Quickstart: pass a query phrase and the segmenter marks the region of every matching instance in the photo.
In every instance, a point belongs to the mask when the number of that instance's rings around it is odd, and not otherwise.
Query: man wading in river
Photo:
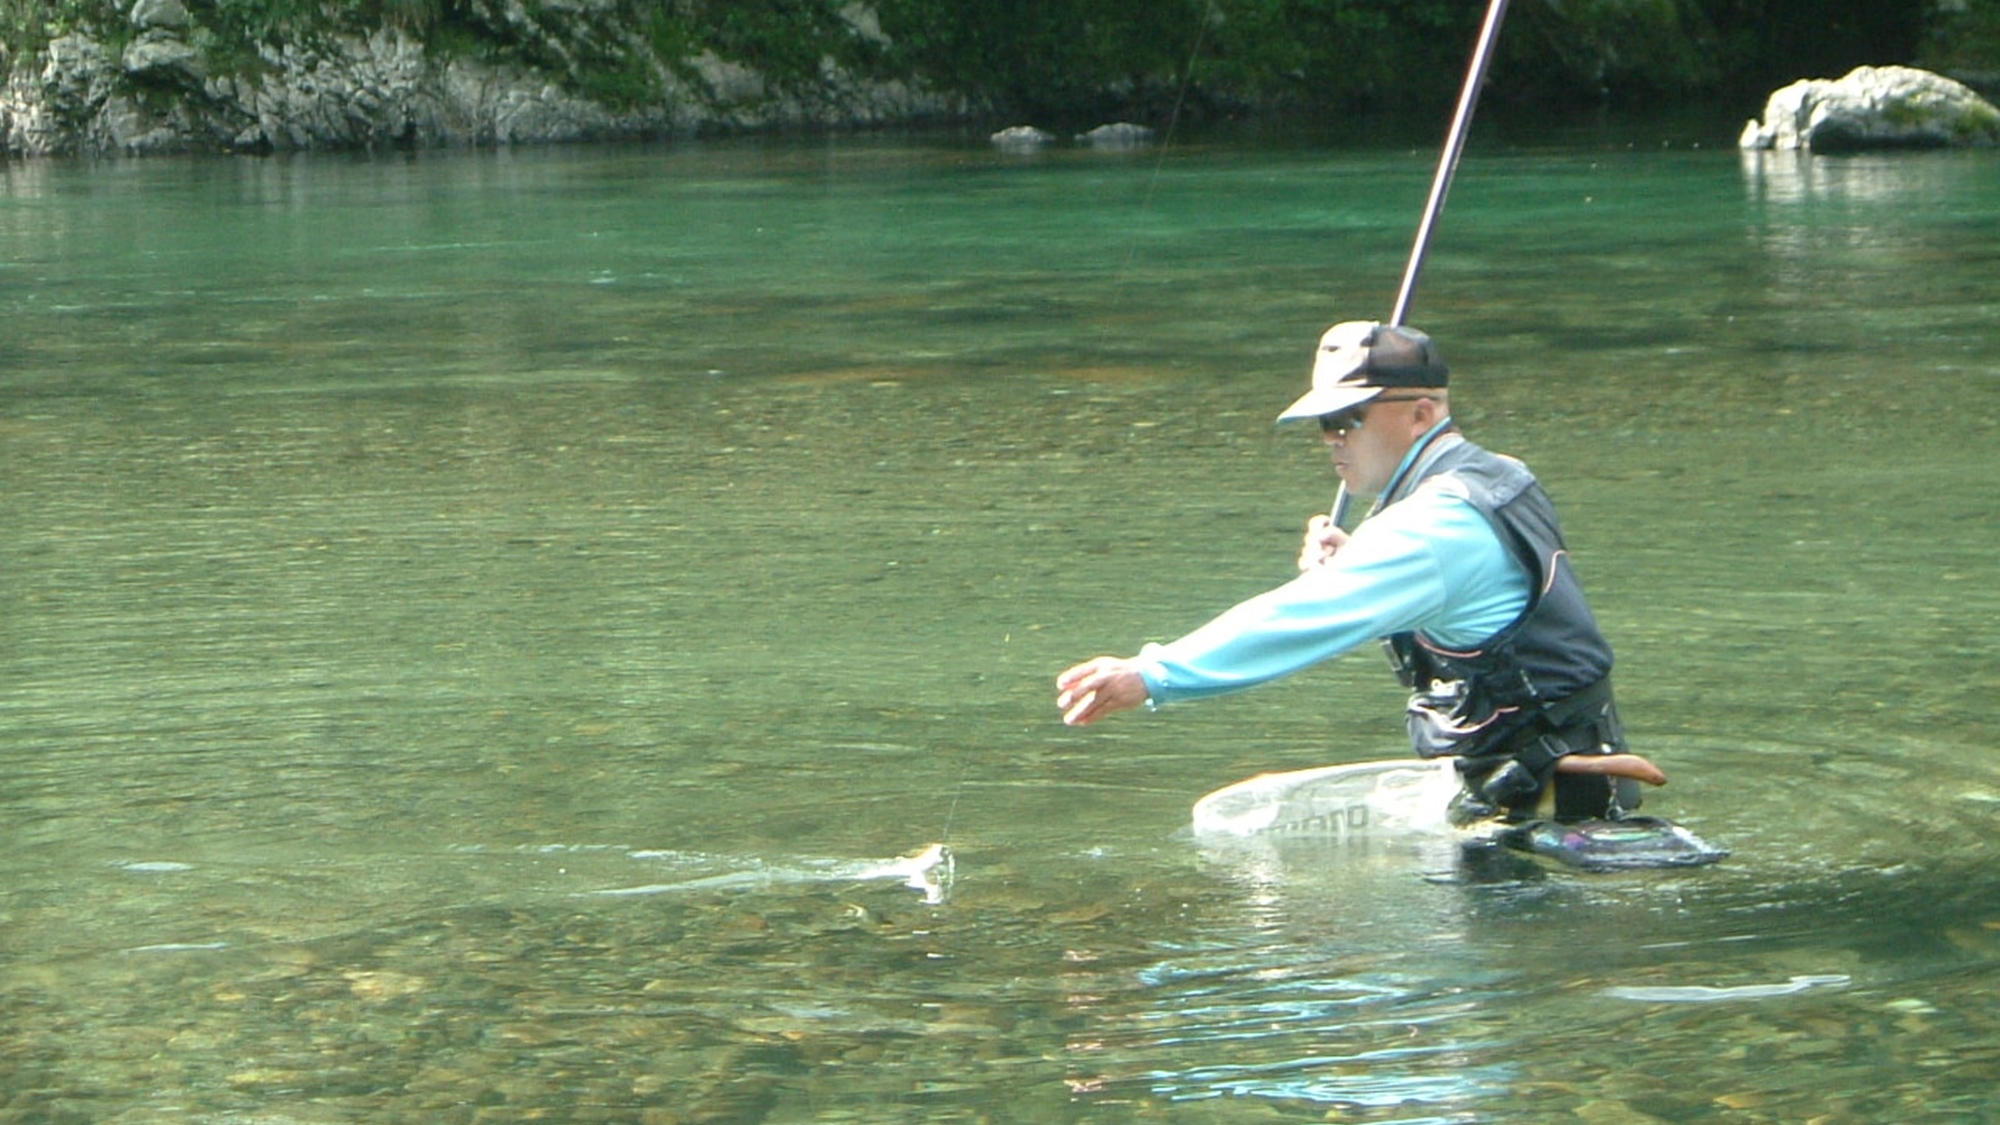
[[[1337,472],[1351,494],[1375,499],[1367,519],[1350,534],[1321,514],[1308,523],[1297,579],[1238,605],[1175,642],[1146,646],[1135,658],[1098,657],[1068,668],[1057,681],[1064,722],[1077,726],[1148,702],[1157,705],[1227,693],[1284,676],[1380,637],[1400,678],[1413,690],[1407,716],[1413,747],[1423,757],[1455,756],[1465,788],[1453,810],[1461,822],[1484,818],[1618,819],[1638,804],[1638,780],[1664,781],[1651,764],[1627,753],[1608,678],[1613,658],[1571,571],[1553,506],[1526,466],[1466,441],[1449,417],[1448,370],[1429,338],[1415,329],[1349,321],[1329,329],[1320,342],[1309,391],[1280,415],[1280,421],[1317,418]]]

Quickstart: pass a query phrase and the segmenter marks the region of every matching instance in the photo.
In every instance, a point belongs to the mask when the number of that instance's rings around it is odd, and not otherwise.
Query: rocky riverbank
[[[902,82],[858,77],[828,57],[810,83],[774,83],[756,70],[705,51],[691,58],[662,59],[651,44],[631,33],[611,5],[592,0],[562,0],[561,21],[505,0],[485,4],[488,19],[556,65],[539,67],[436,50],[405,29],[386,26],[255,46],[255,55],[219,66],[203,48],[203,29],[180,0],[136,0],[124,27],[70,31],[33,56],[1,59],[0,134],[7,152],[18,155],[237,152],[449,146],[653,138],[793,125],[843,127],[963,117],[967,104]],[[605,96],[580,78],[605,72],[608,63],[646,96]],[[869,9],[855,3],[840,13],[850,34],[861,43],[882,38]]]
[[[1326,57],[1292,58],[1243,20],[1201,26],[1194,51],[1158,47],[1196,29],[1174,22],[1175,6],[1133,4],[1105,43],[1081,32],[1071,10],[1005,23],[1005,34],[943,0],[845,0],[844,5],[745,5],[725,0],[39,0],[0,4],[0,150],[12,155],[177,153],[412,148],[656,138],[789,127],[839,128],[969,121],[1156,120],[1173,115],[1347,114],[1407,103],[1432,85],[1378,86],[1363,55],[1391,59],[1400,73],[1437,39],[1429,24],[1396,22],[1407,43],[1369,35],[1371,11],[1395,0],[1350,0],[1319,42]],[[1912,86],[1908,67],[1877,67],[1781,91],[1743,144],[1814,149],[1990,142],[1990,109],[1969,96]],[[1969,68],[1989,57],[1975,24],[1935,26],[1939,54]],[[1511,62],[1518,77],[1564,69],[1528,48]],[[1564,82],[1535,80],[1512,93],[1557,96]],[[1575,96],[1607,97],[1601,66],[1592,77]]]

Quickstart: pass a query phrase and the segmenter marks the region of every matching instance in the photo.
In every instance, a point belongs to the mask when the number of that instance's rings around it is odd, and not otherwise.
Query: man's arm
[[[1100,656],[1072,667],[1058,677],[1058,704],[1067,722],[1078,726],[1149,701],[1160,704],[1227,693],[1279,678],[1385,635],[1422,628],[1448,642],[1477,643],[1508,625],[1526,604],[1528,583],[1477,510],[1455,497],[1434,496],[1404,501],[1373,517],[1350,537],[1340,536],[1334,553],[1287,584],[1241,603],[1169,645],[1150,645],[1131,658]],[[1308,551],[1315,531],[1329,544],[1337,538],[1316,523],[1308,527]]]

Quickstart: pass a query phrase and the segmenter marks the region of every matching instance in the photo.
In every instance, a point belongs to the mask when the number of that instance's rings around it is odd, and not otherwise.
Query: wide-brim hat
[[[1312,373],[1312,388],[1278,416],[1279,422],[1329,415],[1376,397],[1386,389],[1402,387],[1446,388],[1449,372],[1428,335],[1415,329],[1369,321],[1342,322],[1327,330],[1320,342]]]

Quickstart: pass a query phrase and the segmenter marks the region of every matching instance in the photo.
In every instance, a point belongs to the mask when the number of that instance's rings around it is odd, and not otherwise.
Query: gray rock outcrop
[[[1743,149],[1799,149],[1822,153],[1891,148],[1926,148],[2000,143],[2000,111],[1963,84],[1928,71],[1907,67],[1859,67],[1838,80],[1803,80],[1776,91],[1768,98],[1762,121],[1750,120],[1738,142]]]
[[[54,40],[36,57],[0,58],[0,151],[23,155],[426,147],[650,138],[789,125],[844,127],[963,115],[966,106],[903,83],[862,80],[826,60],[807,81],[777,85],[750,67],[706,53],[690,59],[662,60],[624,27],[608,0],[541,0],[533,10],[516,0],[467,0],[472,15],[559,63],[554,72],[434,51],[406,30],[383,26],[371,32],[321,35],[279,45],[259,43],[250,66],[212,67],[201,53],[199,21],[182,0],[136,0],[128,11],[132,34],[123,50],[105,46],[123,39],[79,30]],[[871,43],[883,37],[870,9],[857,1],[841,11],[854,35]],[[590,79],[609,72],[635,76],[625,94],[589,97]]]

